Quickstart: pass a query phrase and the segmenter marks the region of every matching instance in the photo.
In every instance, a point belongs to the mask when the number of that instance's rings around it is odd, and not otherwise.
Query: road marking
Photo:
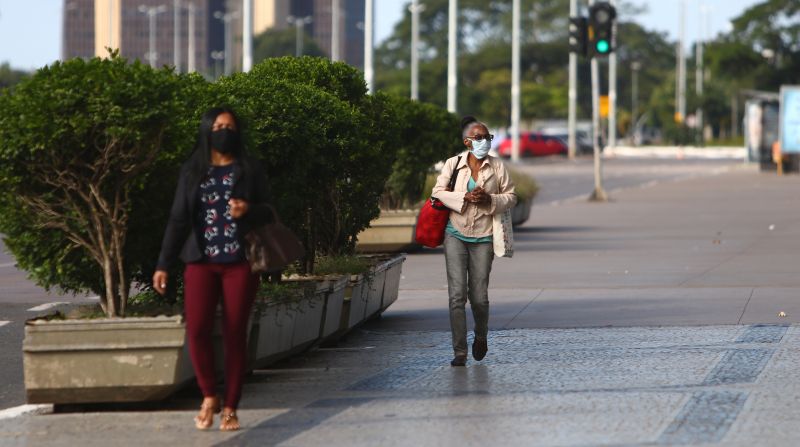
[[[100,298],[100,297],[96,295],[94,296],[90,296],[85,299],[89,300],[99,300]]]
[[[9,263],[4,263],[0,264],[0,268],[7,267],[9,267],[16,266],[16,262],[7,262]]]
[[[45,414],[53,412],[53,404],[42,404],[38,405],[26,404],[15,407],[0,410],[0,420],[13,418],[29,414]]]
[[[28,309],[28,311],[35,312],[45,311],[63,304],[69,304],[66,302],[51,302],[53,303],[48,303],[44,304]]]
[[[2,327],[10,323],[10,321],[0,321],[0,327]]]

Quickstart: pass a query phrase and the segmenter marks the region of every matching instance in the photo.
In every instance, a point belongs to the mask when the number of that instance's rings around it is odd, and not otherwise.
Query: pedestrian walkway
[[[800,420],[798,381],[794,379],[800,357],[800,330],[796,327],[773,325],[645,328],[529,329],[494,331],[490,337],[490,354],[482,363],[471,361],[466,368],[451,368],[447,363],[451,354],[449,334],[442,331],[360,332],[336,349],[325,349],[294,359],[274,369],[259,371],[247,382],[241,417],[245,427],[241,433],[197,432],[191,423],[192,410],[80,413],[34,416],[0,421],[0,445],[106,446],[110,438],[119,446],[201,445],[366,446],[435,446],[540,445],[545,446],[622,445],[797,445],[793,429]]]
[[[482,363],[470,360],[466,368],[452,368],[444,263],[439,251],[411,255],[404,268],[400,299],[377,321],[371,322],[335,347],[317,350],[255,374],[247,380],[240,415],[245,428],[239,433],[197,432],[191,420],[199,400],[190,392],[162,404],[123,408],[75,407],[61,413],[0,419],[0,445],[75,445],[142,445],[429,446],[513,445],[530,446],[642,445],[795,446],[800,415],[800,220],[800,177],[777,177],[734,166],[710,175],[616,190],[612,204],[597,204],[573,200],[554,206],[535,206],[532,221],[518,232],[516,258],[496,260],[492,276],[489,354]]]

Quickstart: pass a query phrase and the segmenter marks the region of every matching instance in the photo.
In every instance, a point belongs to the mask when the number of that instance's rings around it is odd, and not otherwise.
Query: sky
[[[34,69],[59,59],[61,42],[61,11],[64,0],[0,0],[0,63],[9,62],[13,67],[23,69]],[[710,29],[707,35],[712,36],[729,29],[729,21],[751,6],[757,4],[759,0],[686,0],[686,39],[690,42],[695,40],[699,34],[700,5],[705,5],[709,12],[706,28]],[[679,33],[679,22],[680,0],[629,0],[634,4],[647,7],[647,12],[637,17],[636,21],[643,24],[644,28],[667,32],[671,38],[676,39]],[[408,2],[399,0],[375,0],[375,35],[377,44],[390,35],[396,22],[401,19],[403,9]]]

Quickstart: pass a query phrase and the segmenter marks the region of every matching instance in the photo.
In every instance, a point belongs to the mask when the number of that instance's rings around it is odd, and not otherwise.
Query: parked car
[[[563,141],[556,137],[547,135],[537,132],[520,133],[520,157],[531,156],[538,156],[561,155],[567,153],[567,146]],[[501,157],[511,157],[512,138],[507,138],[501,142],[497,149],[498,153]]]

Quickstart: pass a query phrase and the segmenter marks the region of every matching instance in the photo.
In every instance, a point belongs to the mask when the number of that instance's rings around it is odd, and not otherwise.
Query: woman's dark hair
[[[234,111],[227,107],[215,107],[206,111],[201,118],[194,150],[189,160],[189,178],[190,184],[199,183],[207,173],[210,167],[211,155],[211,137],[213,125],[219,115],[226,113],[232,115],[236,124],[238,137],[236,146],[232,152],[235,158],[235,163],[242,167],[245,172],[249,171],[249,161],[243,145],[242,130],[242,124]]]
[[[466,129],[469,125],[479,121],[474,116],[468,115],[461,118],[461,129],[462,131]]]

